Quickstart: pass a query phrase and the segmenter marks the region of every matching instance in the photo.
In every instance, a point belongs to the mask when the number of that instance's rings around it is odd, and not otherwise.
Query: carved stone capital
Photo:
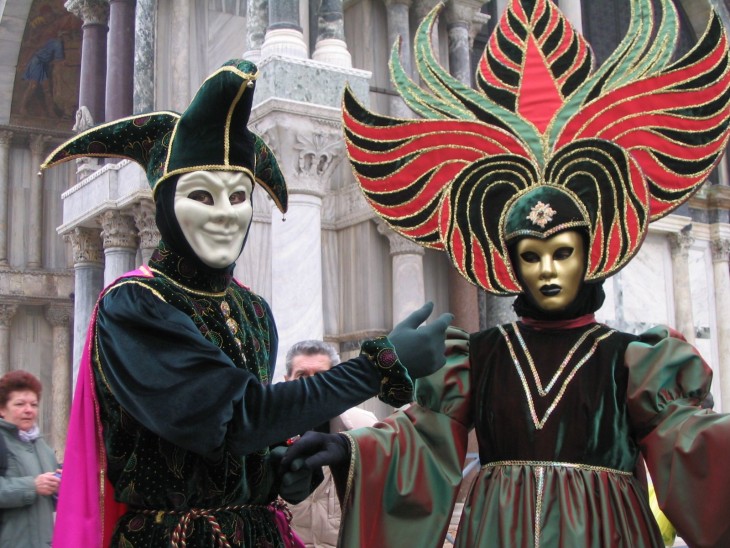
[[[54,327],[62,327],[69,324],[72,314],[71,307],[53,304],[47,306],[45,310],[45,316],[47,321]]]
[[[379,217],[373,219],[376,224],[378,232],[388,238],[390,246],[390,255],[392,256],[404,254],[421,255],[425,255],[425,249],[421,246],[399,234],[389,227],[385,221]]]
[[[452,0],[446,4],[444,13],[445,19],[448,24],[463,24],[470,27],[475,20],[479,17],[482,4],[482,0]]]
[[[101,24],[104,25],[108,24],[109,16],[109,0],[67,0],[64,5],[67,11],[82,19],[85,25]]]
[[[425,18],[428,14],[441,0],[414,0],[413,4],[414,12],[416,16],[416,20],[418,24]]]
[[[135,222],[132,216],[123,213],[117,210],[107,210],[100,217],[100,221],[102,229],[101,235],[103,240],[103,248],[127,248],[136,249],[138,240],[136,230]]]
[[[9,145],[11,141],[13,136],[13,132],[9,130],[0,130],[0,146],[5,146]]]
[[[0,304],[0,326],[5,327],[9,327],[11,323],[13,317],[17,311],[18,306],[15,304]]]
[[[104,261],[103,256],[102,242],[100,236],[100,230],[96,229],[82,227],[78,227],[69,233],[64,235],[64,239],[72,244],[72,248],[74,265],[86,263],[92,263],[102,265]]]
[[[344,149],[341,139],[325,133],[298,133],[293,148],[298,153],[295,171],[296,178],[289,186],[295,191],[311,192],[322,197],[325,193],[325,184],[334,169],[339,163],[343,156]]]
[[[160,233],[155,221],[155,206],[153,201],[144,199],[134,207],[134,221],[139,234],[140,242],[140,247],[144,249],[149,249],[156,248],[160,239]]]
[[[689,251],[695,240],[691,233],[691,225],[688,225],[677,233],[669,234],[668,239],[670,246],[670,250],[673,256],[677,256],[687,258],[689,254]]]
[[[34,134],[29,136],[29,148],[32,154],[38,156],[42,156],[45,152],[46,146],[50,138],[46,135]]]
[[[711,240],[710,245],[713,263],[726,262],[730,261],[730,239],[724,238],[716,238]]]

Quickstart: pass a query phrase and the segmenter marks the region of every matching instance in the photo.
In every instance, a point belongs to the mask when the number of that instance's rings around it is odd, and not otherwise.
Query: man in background
[[[291,526],[308,548],[335,548],[340,524],[341,510],[334,483],[328,468],[324,468],[324,481],[302,503],[289,506],[293,516]],[[320,340],[305,340],[294,344],[287,353],[285,381],[308,377],[328,370],[340,362],[340,357],[332,346]],[[337,433],[374,424],[378,420],[373,413],[359,408],[353,407],[316,429],[325,433]]]

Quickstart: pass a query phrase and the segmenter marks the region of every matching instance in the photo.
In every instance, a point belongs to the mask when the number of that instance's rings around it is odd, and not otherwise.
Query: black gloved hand
[[[323,474],[320,468],[303,466],[304,458],[300,459],[302,463],[294,462],[291,467],[284,468],[283,459],[286,453],[289,448],[285,446],[277,446],[271,450],[269,457],[272,465],[279,475],[279,495],[286,501],[292,504],[297,504],[306,499],[309,495],[323,479]]]
[[[435,372],[445,364],[445,333],[453,318],[453,314],[447,313],[443,314],[429,325],[420,325],[426,320],[433,310],[433,303],[429,302],[414,312],[394,327],[388,338],[395,348],[398,357],[413,380],[427,376]]]
[[[324,466],[338,466],[349,462],[350,454],[350,444],[348,438],[341,434],[328,434],[311,431],[304,434],[299,440],[289,447],[281,463],[281,468],[286,474],[290,471],[295,472],[302,468],[318,469]]]

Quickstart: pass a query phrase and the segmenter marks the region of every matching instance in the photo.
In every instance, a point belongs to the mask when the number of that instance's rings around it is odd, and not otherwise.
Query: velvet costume
[[[122,538],[136,546],[166,546],[180,516],[173,513],[161,520],[153,513],[143,513],[136,510],[170,511],[247,504],[267,505],[276,497],[276,477],[267,459],[269,447],[351,407],[353,400],[362,401],[379,391],[379,374],[366,358],[356,358],[335,368],[329,378],[318,376],[298,382],[269,385],[277,348],[276,330],[267,302],[224,274],[206,271],[162,245],[149,264],[153,277],[124,277],[106,290],[99,306],[93,350],[95,377],[107,453],[108,475],[119,501],[129,505],[129,512],[121,519],[113,544]],[[218,512],[215,516],[230,540],[245,545],[264,537],[272,543],[278,537],[270,513],[263,507],[237,512]],[[336,381],[342,387],[340,399],[325,396],[323,386]],[[187,540],[189,545],[202,546],[209,542],[209,532]],[[235,335],[226,323],[231,319],[238,324]],[[202,519],[196,527],[207,528]],[[228,316],[221,310],[227,303]]]

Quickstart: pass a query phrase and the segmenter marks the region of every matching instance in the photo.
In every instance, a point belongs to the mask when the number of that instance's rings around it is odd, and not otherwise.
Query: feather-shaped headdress
[[[261,138],[247,128],[252,105],[255,82],[258,76],[258,68],[250,61],[234,59],[227,62],[205,80],[183,114],[162,111],[129,117],[97,126],[83,132],[62,144],[48,156],[40,169],[46,169],[57,164],[81,157],[113,157],[130,159],[144,167],[154,195],[162,182],[174,176],[198,170],[215,171],[241,171],[247,173],[266,190],[282,213],[287,209],[287,190],[284,178],[274,154]]]
[[[595,71],[589,46],[550,0],[511,0],[477,65],[476,90],[457,80],[438,64],[430,44],[431,31],[441,6],[436,6],[420,25],[414,42],[416,67],[425,89],[412,82],[399,61],[399,44],[394,45],[390,60],[391,75],[399,95],[421,119],[408,120],[385,117],[366,110],[346,89],[343,116],[348,155],[364,195],[379,215],[397,232],[423,246],[445,250],[462,276],[493,294],[513,294],[522,291],[508,256],[508,242],[522,236],[545,237],[567,228],[584,226],[590,237],[585,281],[601,280],[622,268],[637,252],[647,232],[649,222],[663,217],[688,199],[711,172],[727,145],[730,113],[730,82],[728,41],[722,24],[714,10],[704,34],[689,52],[678,60],[671,59],[678,36],[678,17],[671,0],[655,0],[661,9],[654,14],[651,0],[632,0],[629,31],[612,55]]]

